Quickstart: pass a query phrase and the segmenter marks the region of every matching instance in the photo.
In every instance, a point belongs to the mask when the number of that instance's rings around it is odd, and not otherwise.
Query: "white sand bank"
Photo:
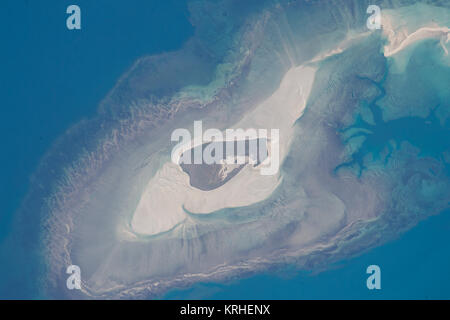
[[[248,165],[243,169],[231,180],[219,188],[209,191],[204,191],[191,187],[189,183],[189,177],[178,165],[168,161],[149,182],[138,204],[131,223],[134,232],[145,235],[153,235],[167,231],[184,221],[186,217],[183,206],[190,212],[206,214],[225,208],[247,206],[263,200],[272,194],[281,181],[280,175],[261,175],[260,169]],[[293,124],[303,113],[314,79],[316,68],[300,66],[287,71],[278,89],[270,97],[251,112],[244,116],[242,120],[230,129],[270,129],[279,129],[279,159],[281,164],[288,151],[294,128]]]
[[[382,10],[382,27],[384,35],[387,37],[388,43],[384,48],[384,55],[387,57],[392,56],[400,52],[416,42],[427,39],[440,39],[442,44],[449,42],[449,33],[450,29],[447,27],[450,23],[449,18],[449,10],[442,8],[421,4],[418,4],[406,7],[395,10]],[[448,50],[443,46],[445,53]]]

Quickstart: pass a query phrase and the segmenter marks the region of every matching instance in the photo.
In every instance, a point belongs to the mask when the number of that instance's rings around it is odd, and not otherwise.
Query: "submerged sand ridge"
[[[282,181],[282,177],[279,173],[274,175],[261,175],[260,170],[252,165],[248,164],[226,183],[214,190],[201,190],[192,186],[189,181],[189,175],[176,164],[167,161],[149,182],[143,193],[132,219],[131,226],[135,233],[145,235],[154,235],[168,231],[184,221],[187,215],[184,209],[196,214],[207,214],[225,208],[248,206],[268,198]],[[279,129],[279,161],[282,162],[288,151],[294,131],[293,127],[294,123],[303,113],[314,79],[316,68],[302,65],[289,70],[284,77],[278,89],[268,99],[242,118],[233,128],[240,128],[245,129],[256,128]]]
[[[383,33],[389,42],[384,46],[384,56],[390,57],[400,52],[417,42],[428,39],[439,39],[442,47],[446,54],[448,54],[445,44],[449,41],[450,28],[448,26],[450,23],[449,17],[445,15],[445,10],[440,10],[436,8],[427,6],[420,3],[415,4],[415,5],[394,10],[382,10],[382,25]],[[414,16],[415,10],[421,11],[423,13],[415,19],[408,19],[409,17]],[[431,22],[427,17],[433,17]]]

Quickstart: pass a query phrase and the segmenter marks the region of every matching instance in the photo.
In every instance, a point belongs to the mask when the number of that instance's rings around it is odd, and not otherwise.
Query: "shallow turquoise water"
[[[416,47],[404,73],[399,75],[386,73],[385,77],[379,82],[370,80],[380,93],[371,101],[362,101],[361,105],[367,106],[372,116],[370,122],[363,120],[361,116],[356,119],[355,124],[345,130],[353,128],[362,129],[371,132],[367,134],[358,134],[366,138],[358,152],[353,155],[353,161],[361,166],[364,158],[368,153],[372,154],[374,160],[378,160],[384,148],[388,148],[388,153],[383,160],[388,161],[393,148],[392,141],[397,147],[403,142],[409,142],[420,150],[419,155],[423,157],[427,156],[440,160],[443,153],[450,150],[450,139],[446,138],[450,135],[450,124],[448,120],[448,116],[450,105],[450,67],[440,63],[442,53],[440,48],[436,48],[436,41],[424,41]],[[389,101],[383,100],[388,95],[395,95],[403,99],[390,106]],[[391,114],[397,112],[400,108],[405,115],[411,114],[412,116],[397,117],[391,120]],[[410,104],[413,99],[422,102],[415,105]],[[417,116],[423,113],[427,116]],[[349,136],[346,141],[351,140]],[[424,85],[429,86],[424,89]]]

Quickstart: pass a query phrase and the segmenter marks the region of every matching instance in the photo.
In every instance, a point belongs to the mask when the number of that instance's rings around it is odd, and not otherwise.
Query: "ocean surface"
[[[0,34],[3,44],[0,53],[2,68],[0,75],[1,108],[0,129],[2,140],[2,156],[0,160],[0,198],[1,202],[0,227],[0,243],[5,239],[12,227],[13,217],[29,187],[29,180],[45,153],[59,136],[80,120],[94,115],[100,102],[113,87],[122,74],[126,72],[139,57],[179,49],[194,32],[194,27],[189,23],[186,2],[177,0],[161,1],[136,0],[131,7],[121,0],[79,0],[75,2],[81,9],[81,30],[69,31],[66,27],[66,9],[73,1],[46,0],[42,1],[6,0],[1,2],[0,19]],[[17,265],[8,265],[9,255],[6,251],[0,254],[0,297],[32,297],[33,293],[23,291],[7,273],[14,272],[21,275]],[[7,252],[14,252],[14,248],[9,247]],[[25,259],[26,263],[34,263]]]
[[[450,299],[450,251],[447,246],[450,241],[450,210],[421,222],[415,228],[400,236],[397,240],[371,250],[358,257],[340,262],[334,265],[328,270],[316,274],[305,271],[298,273],[290,269],[278,270],[276,274],[266,274],[224,284],[213,283],[199,284],[190,289],[170,291],[164,298],[169,299],[301,299]],[[366,273],[366,268],[370,265],[379,265],[381,272],[381,290],[369,290],[366,285],[366,280],[370,275]]]

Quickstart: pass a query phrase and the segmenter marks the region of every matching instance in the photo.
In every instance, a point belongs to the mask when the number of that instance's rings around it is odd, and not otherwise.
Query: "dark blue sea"
[[[450,299],[450,251],[447,246],[450,242],[450,210],[423,221],[417,226],[394,241],[372,250],[358,257],[340,262],[332,266],[329,270],[316,274],[305,271],[298,273],[289,269],[277,271],[277,275],[271,274],[260,275],[226,284],[213,283],[199,284],[189,289],[172,291],[165,296],[166,299],[298,299]],[[368,265],[379,265],[381,272],[381,289],[368,290],[366,283],[367,279],[370,275],[366,273]]]
[[[174,0],[161,1],[149,0],[134,0],[132,6],[121,0],[79,0],[75,2],[81,9],[81,30],[68,30],[66,26],[66,8],[75,1],[55,0],[34,1],[22,0],[3,0],[0,5],[0,35],[2,43],[0,54],[2,65],[0,75],[1,114],[0,121],[0,135],[2,139],[2,151],[0,159],[0,243],[4,240],[11,230],[14,216],[28,190],[30,177],[53,142],[70,127],[84,118],[93,117],[100,102],[113,87],[119,78],[140,57],[179,49],[194,32],[193,26],[189,23],[186,1]],[[0,297],[33,297],[34,292],[23,292],[8,273],[20,274],[20,266],[8,264],[14,249],[0,251]]]

